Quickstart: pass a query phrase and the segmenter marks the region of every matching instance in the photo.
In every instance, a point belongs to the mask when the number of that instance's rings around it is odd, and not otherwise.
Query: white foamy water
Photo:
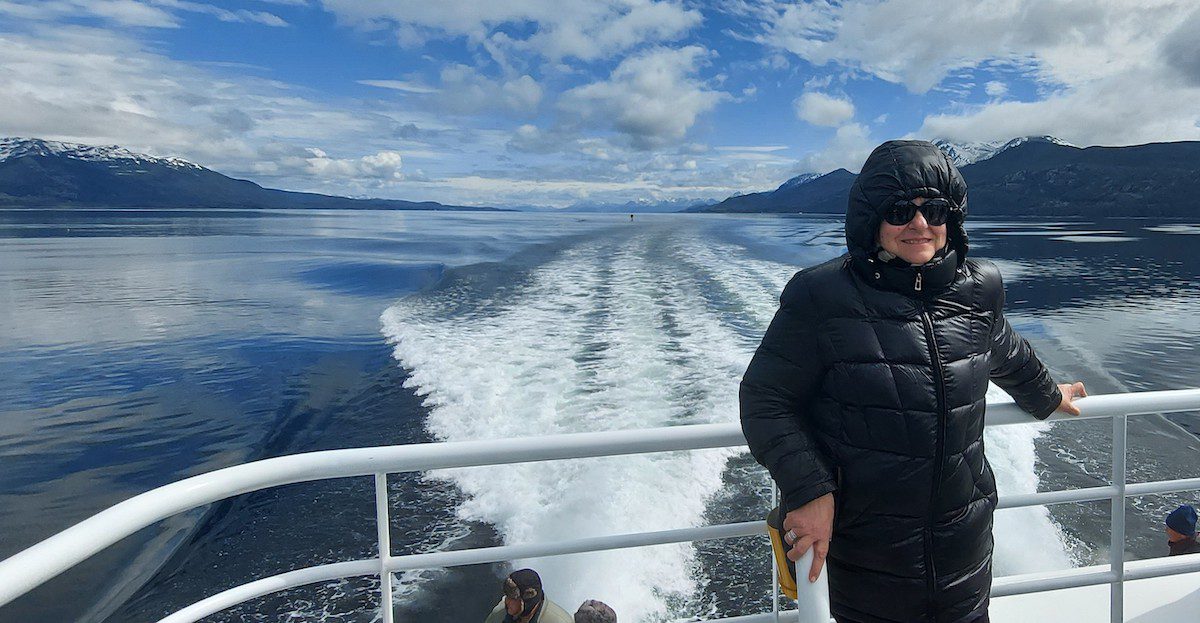
[[[996,577],[1016,574],[1065,569],[1073,567],[1060,527],[1053,522],[1046,506],[1003,509],[995,513],[993,526],[994,548],[994,573]],[[1048,429],[1049,424],[1037,423],[987,428],[985,432],[985,451],[997,481],[997,489],[1002,496],[1037,492],[1039,480],[1036,471],[1035,440]],[[987,396],[990,402],[1012,402],[1011,398],[995,384],[989,383]]]
[[[383,329],[400,364],[411,371],[409,381],[430,408],[427,429],[440,440],[457,441],[737,421],[737,383],[776,308],[778,294],[796,267],[749,257],[744,249],[711,239],[699,230],[651,228],[593,238],[574,244],[512,283],[477,300],[453,300],[470,294],[466,289],[446,288],[435,296],[404,299],[382,314]],[[461,518],[493,524],[506,543],[516,544],[701,525],[707,501],[722,485],[722,473],[733,450],[711,450],[454,470],[431,474],[459,486],[468,501],[458,510]],[[685,544],[513,562],[517,567],[530,566],[541,572],[549,597],[571,611],[582,600],[596,597],[613,605],[625,621],[662,620],[688,613],[671,612],[667,602],[690,596],[699,588],[693,546]],[[1056,528],[1044,509],[1020,509],[996,514],[997,572],[1004,574],[1070,566]],[[988,452],[1003,494],[1036,490],[1033,426],[1015,426],[987,432]]]

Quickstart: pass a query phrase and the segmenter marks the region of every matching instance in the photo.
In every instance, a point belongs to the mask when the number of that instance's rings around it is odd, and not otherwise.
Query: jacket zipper
[[[914,290],[918,292],[922,290],[922,274],[919,270],[916,274],[914,285]]]
[[[931,613],[934,608],[934,602],[936,591],[936,569],[934,564],[932,548],[933,542],[932,532],[936,519],[936,504],[940,488],[940,482],[944,459],[944,438],[946,422],[945,395],[945,385],[944,374],[933,330],[933,323],[925,305],[921,304],[921,315],[936,382],[936,391],[938,423],[936,433],[935,458],[931,487],[930,507],[927,522],[925,544],[925,558],[928,572],[927,585]],[[918,272],[917,290],[919,288],[920,281]]]

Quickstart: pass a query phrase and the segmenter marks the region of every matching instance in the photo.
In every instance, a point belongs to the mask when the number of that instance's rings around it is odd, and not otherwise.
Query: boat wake
[[[746,248],[720,240],[703,222],[691,225],[651,223],[574,240],[532,267],[489,268],[502,279],[478,279],[451,273],[438,289],[403,299],[385,311],[380,321],[400,365],[410,372],[406,384],[422,396],[428,411],[426,427],[436,440],[459,441],[737,421],[737,383],[777,305],[777,296],[797,267],[753,257]],[[738,450],[711,450],[439,471],[426,477],[453,484],[466,498],[457,511],[460,519],[492,524],[505,543],[514,544],[697,526],[705,521],[707,506],[725,486],[746,486],[744,479],[725,477],[727,462]],[[695,546],[683,544],[513,562],[540,571],[549,597],[570,610],[584,599],[599,598],[613,605],[625,621],[664,620],[695,613],[677,611],[681,603],[694,603],[701,586]],[[997,572],[1010,573],[1069,566],[1055,525],[1041,508],[997,514]],[[1034,491],[1036,484],[1033,426],[987,432],[988,453],[1004,493]],[[819,240],[818,225],[803,239]],[[822,244],[823,254],[834,255],[839,250]]]

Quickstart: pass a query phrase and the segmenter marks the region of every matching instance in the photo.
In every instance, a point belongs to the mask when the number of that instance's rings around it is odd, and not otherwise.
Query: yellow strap
[[[768,525],[768,529],[775,561],[778,571],[779,584],[782,591],[786,596],[792,599],[797,599],[797,589],[796,578],[792,571],[793,567],[789,567],[790,562],[785,554],[789,549],[783,542],[779,531]]]

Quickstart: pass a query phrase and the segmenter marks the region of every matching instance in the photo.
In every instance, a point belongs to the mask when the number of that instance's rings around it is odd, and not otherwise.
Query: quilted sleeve
[[[991,380],[1013,397],[1019,407],[1039,419],[1046,419],[1061,403],[1062,395],[1049,372],[1037,356],[1029,342],[1014,330],[1003,314],[1004,292],[999,272],[995,270],[998,301],[994,310],[995,321],[993,325],[989,359]]]
[[[785,513],[836,489],[830,462],[814,439],[805,409],[819,386],[824,372],[816,342],[817,327],[811,300],[802,281],[801,273],[789,283],[781,297],[781,304],[743,377],[740,388],[740,416],[742,428],[750,450],[757,461],[767,468],[782,493]]]

